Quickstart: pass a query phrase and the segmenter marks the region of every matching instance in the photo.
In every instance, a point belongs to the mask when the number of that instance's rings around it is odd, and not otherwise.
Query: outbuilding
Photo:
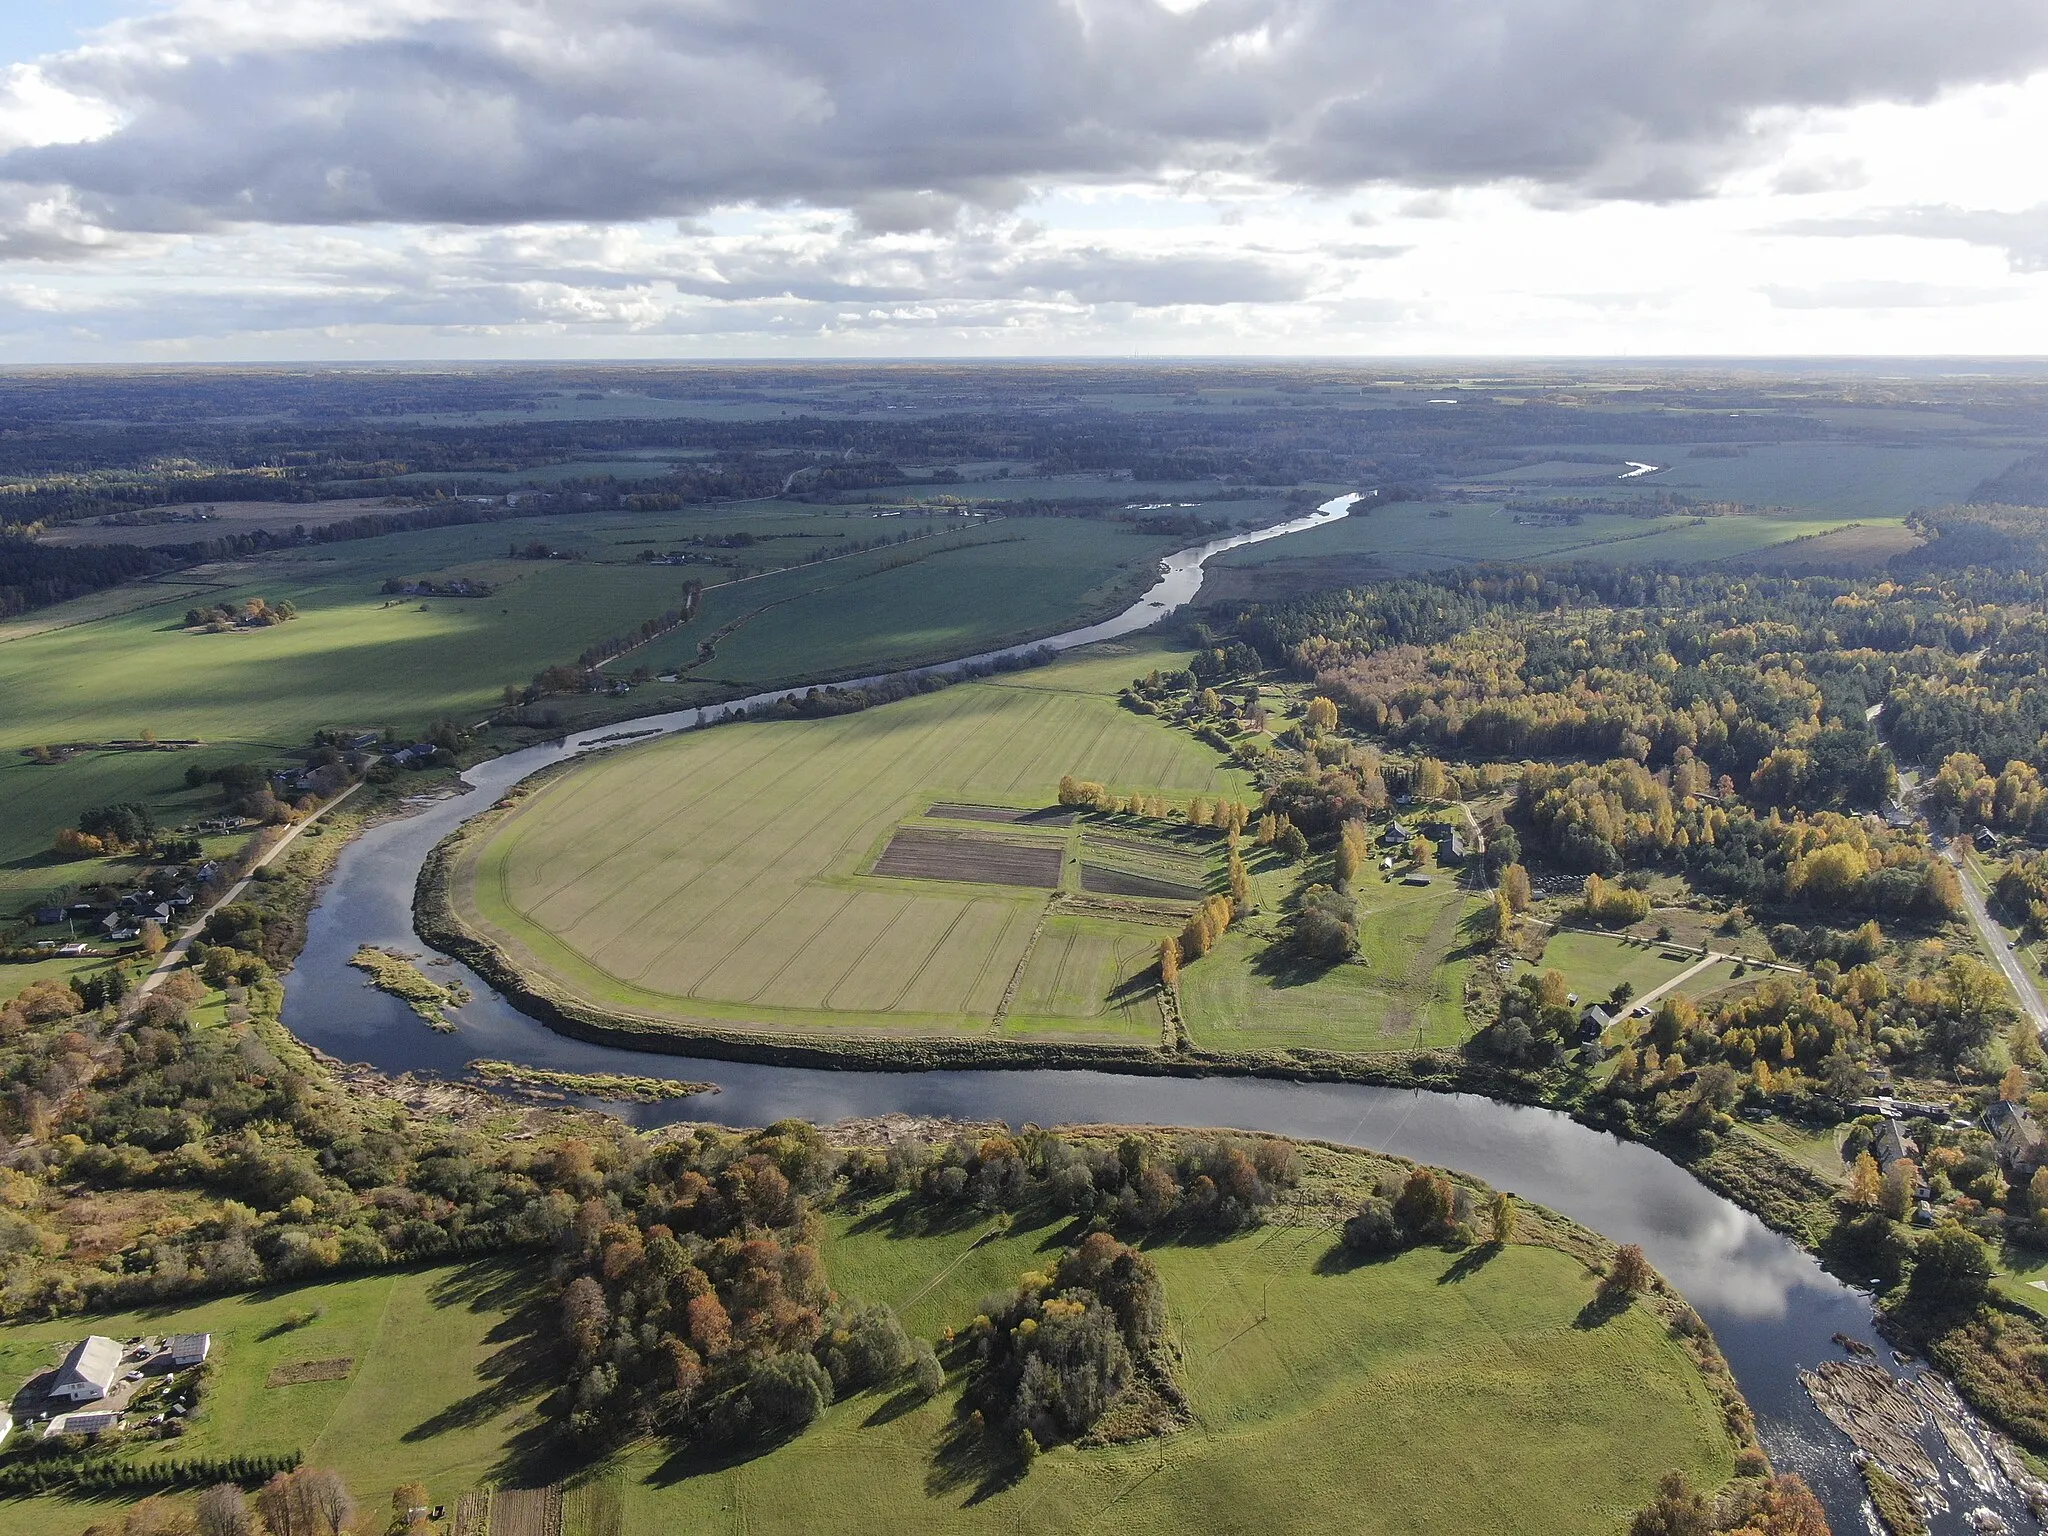
[[[72,1346],[59,1369],[47,1395],[77,1402],[95,1402],[107,1396],[119,1374],[122,1360],[122,1346],[115,1340],[104,1336],[92,1335]]]
[[[117,1411],[103,1409],[82,1409],[55,1415],[44,1430],[44,1438],[49,1439],[64,1435],[81,1435],[95,1437],[119,1425],[121,1416]]]
[[[184,1369],[204,1363],[210,1353],[211,1333],[185,1333],[170,1336],[167,1347],[173,1368]]]

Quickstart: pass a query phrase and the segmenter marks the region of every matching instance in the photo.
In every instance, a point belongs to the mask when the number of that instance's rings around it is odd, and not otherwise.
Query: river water
[[[346,850],[309,921],[308,944],[286,980],[285,1022],[300,1038],[339,1057],[394,1072],[416,1071],[458,1077],[480,1057],[577,1072],[616,1072],[718,1082],[720,1094],[648,1106],[610,1106],[643,1126],[687,1118],[750,1126],[789,1116],[821,1122],[892,1112],[1038,1124],[1122,1123],[1232,1128],[1356,1145],[1463,1170],[1560,1212],[1620,1242],[1636,1242],[1710,1323],[1753,1409],[1773,1460],[1804,1475],[1824,1501],[1838,1534],[1865,1529],[1868,1519],[1849,1443],[1814,1408],[1797,1381],[1797,1370],[1844,1356],[1835,1333],[1876,1342],[1869,1298],[1827,1275],[1811,1257],[1653,1151],[1547,1111],[1466,1095],[1234,1078],[1157,1078],[1082,1071],[851,1072],[705,1061],[590,1044],[557,1034],[515,1009],[463,966],[451,971],[476,993],[452,1035],[429,1031],[403,1003],[371,988],[347,962],[361,944],[419,949],[410,909],[415,878],[432,846],[524,776],[628,732],[669,733],[731,708],[786,696],[776,692],[704,712],[688,710],[634,720],[486,761],[466,772],[475,793],[426,803],[416,814],[371,828]],[[1163,560],[1160,582],[1126,612],[1100,624],[948,665],[958,666],[1046,646],[1061,650],[1127,635],[1149,626],[1196,595],[1206,560],[1223,550],[1289,534],[1348,514],[1349,495],[1289,523],[1182,551]],[[1974,1484],[1956,1457],[1937,1451],[1952,1512],[1933,1523],[1938,1532],[1964,1532],[1967,1511],[1990,1508],[2021,1529],[2034,1529],[2016,1489]]]

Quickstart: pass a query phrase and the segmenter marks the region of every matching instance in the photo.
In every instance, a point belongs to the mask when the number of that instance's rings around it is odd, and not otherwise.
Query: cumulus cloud
[[[1327,189],[1388,180],[1432,188],[1517,180],[1567,196],[1674,197],[1697,192],[1765,143],[1773,113],[1878,100],[1922,101],[1961,83],[2018,78],[2048,62],[2048,7],[2026,0],[1934,9],[1917,0],[1707,0],[1681,7],[1617,0],[1215,0],[1189,7],[1142,0],[873,0],[860,6],[797,0],[267,0],[188,0],[0,82],[0,126],[21,116],[32,89],[78,126],[71,142],[21,142],[0,155],[0,180],[63,190],[103,227],[181,232],[223,224],[494,223],[690,216],[718,206],[803,204],[852,210],[871,234],[950,229],[967,208],[1014,207],[1024,186],[1226,173]]]

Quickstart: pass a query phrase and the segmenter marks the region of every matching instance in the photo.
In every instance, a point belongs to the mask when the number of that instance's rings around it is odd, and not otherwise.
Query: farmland
[[[1203,595],[1204,602],[1249,601],[1278,592],[1316,590],[1333,584],[1490,561],[1710,562],[1732,560],[1802,539],[1815,542],[1852,521],[1910,545],[1899,517],[1826,513],[1628,516],[1586,516],[1576,524],[1535,514],[1516,514],[1494,500],[1450,503],[1401,502],[1371,506],[1368,511],[1274,543],[1251,546],[1217,557]],[[1822,556],[1801,547],[1808,559]]]
[[[587,998],[627,1009],[774,1026],[985,1032],[1007,1011],[1013,1028],[1158,1037],[1159,1019],[1110,1007],[1178,915],[1086,911],[1076,865],[1096,840],[1066,818],[1022,815],[1051,805],[1059,779],[1070,772],[1161,795],[1245,795],[1249,785],[1210,748],[1120,708],[1107,685],[1159,663],[1158,652],[1115,646],[1109,654],[944,690],[836,719],[729,725],[621,752],[557,779],[527,797],[475,852],[462,899],[489,933]],[[1216,855],[1213,839],[1194,854],[1132,835],[1108,856],[1205,879]]]
[[[906,524],[771,506],[767,510],[632,518],[547,518],[400,534],[213,565],[42,610],[0,632],[0,689],[10,706],[0,724],[0,910],[13,910],[45,891],[97,878],[93,862],[54,863],[46,856],[53,833],[89,805],[146,801],[168,825],[192,820],[218,803],[215,792],[186,790],[184,772],[301,749],[314,730],[335,725],[416,732],[445,717],[470,725],[493,709],[502,689],[677,604],[689,581],[723,582],[739,573],[732,566],[656,566],[636,558],[643,549],[748,532],[755,545],[711,552],[767,571],[709,591],[699,617],[629,665],[691,665],[703,637],[728,627],[713,661],[678,684],[637,689],[630,709],[673,708],[774,683],[851,675],[1026,638],[1122,605],[1172,539],[1139,536],[1101,525],[1047,517],[960,531],[776,571],[773,562],[822,553]],[[206,602],[288,598],[301,615],[288,625],[214,636],[184,632],[182,614],[202,592]],[[21,754],[35,744],[139,737],[146,731],[205,743],[180,752],[85,752],[57,765],[36,765]],[[458,576],[492,588],[487,597],[394,600],[378,590],[388,578]],[[506,560],[513,542],[575,549],[586,559]]]

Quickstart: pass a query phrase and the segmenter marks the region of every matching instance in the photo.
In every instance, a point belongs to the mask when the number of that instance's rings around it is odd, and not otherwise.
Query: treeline
[[[301,1466],[302,1452],[226,1456],[128,1459],[99,1456],[83,1459],[50,1455],[32,1455],[0,1468],[0,1495],[21,1496],[56,1493],[77,1495],[114,1494],[136,1490],[258,1483]]]
[[[938,670],[897,673],[859,686],[824,686],[744,709],[731,709],[713,717],[709,723],[761,720],[826,718],[857,712],[886,703],[942,690],[955,684],[1045,665],[1057,658],[1057,651],[1043,646],[1017,653],[1007,653],[991,658]]]
[[[127,546],[93,545],[70,547],[51,546],[0,533],[0,619],[161,573],[178,563],[157,551]]]

